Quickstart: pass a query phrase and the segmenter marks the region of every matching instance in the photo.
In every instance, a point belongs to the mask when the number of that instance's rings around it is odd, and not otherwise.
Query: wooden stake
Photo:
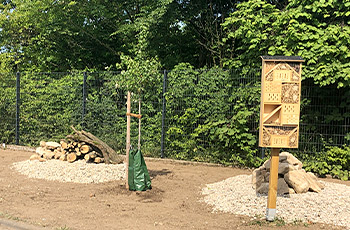
[[[139,113],[140,117],[139,120],[138,133],[139,131],[138,140],[138,150],[140,150],[141,146],[141,96],[139,96]]]
[[[267,206],[266,219],[269,221],[274,221],[276,213],[276,207],[277,191],[278,175],[279,159],[279,155],[280,149],[278,148],[272,148],[271,151],[271,164],[269,180],[269,186],[268,197]]]
[[[130,131],[131,119],[130,115],[127,115],[127,126],[126,143],[126,186],[127,190],[129,190],[128,177],[129,160],[130,142]],[[127,114],[130,114],[131,112],[131,95],[130,91],[128,91],[127,96]]]

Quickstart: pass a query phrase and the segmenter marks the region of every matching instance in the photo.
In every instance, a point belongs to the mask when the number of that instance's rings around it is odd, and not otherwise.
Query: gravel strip
[[[325,189],[319,193],[309,192],[302,194],[292,194],[277,197],[276,217],[281,218],[288,223],[296,221],[308,221],[343,226],[350,230],[350,187],[342,184],[331,183],[319,181],[325,185]],[[247,215],[253,217],[266,216],[267,195],[257,195],[251,184],[251,175],[240,175],[215,183],[206,185],[201,191],[204,196],[203,201],[213,207],[213,211],[219,211],[242,215]]]
[[[117,180],[121,180],[125,179],[125,164],[99,164],[87,163],[83,160],[79,160],[72,163],[67,162],[58,160],[51,160],[44,162],[40,162],[36,160],[32,161],[29,160],[25,161],[13,163],[12,168],[18,171],[18,172],[31,178],[45,179],[47,180],[64,182],[85,183],[101,183],[109,181]]]

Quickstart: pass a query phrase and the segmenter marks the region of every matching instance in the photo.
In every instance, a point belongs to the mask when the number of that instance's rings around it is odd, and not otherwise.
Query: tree
[[[306,60],[303,71],[304,78],[312,78],[316,84],[323,86],[332,84],[336,84],[339,87],[345,87],[350,85],[350,66],[348,59],[350,56],[350,39],[348,35],[350,31],[349,19],[350,13],[350,1],[322,1],[318,2],[312,1],[300,1],[296,0],[292,1],[283,9],[278,9],[275,5],[259,0],[251,0],[237,5],[237,11],[233,12],[222,25],[226,33],[224,40],[226,49],[232,50],[230,56],[227,56],[224,65],[229,68],[258,67],[260,64],[259,56],[264,55],[297,55],[302,57]]]

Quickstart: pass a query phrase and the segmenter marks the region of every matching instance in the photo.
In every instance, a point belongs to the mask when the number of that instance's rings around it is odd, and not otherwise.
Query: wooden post
[[[128,91],[127,96],[127,126],[126,143],[126,179],[126,187],[128,191],[129,189],[128,178],[129,160],[130,142],[130,133],[131,119],[130,115],[131,111],[131,95],[130,91]]]
[[[277,197],[278,177],[279,157],[280,148],[272,148],[271,151],[271,164],[269,180],[269,186],[268,197],[267,206],[266,219],[269,221],[274,221],[276,213],[276,201]]]
[[[138,150],[142,149],[141,148],[141,96],[139,96],[139,124],[138,131],[139,133],[138,138]]]

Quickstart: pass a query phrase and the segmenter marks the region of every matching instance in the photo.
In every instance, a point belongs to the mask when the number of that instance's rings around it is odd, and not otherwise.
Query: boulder
[[[304,176],[306,180],[307,180],[309,184],[309,188],[310,190],[318,193],[321,192],[322,188],[318,185],[321,184],[310,175],[307,173],[305,173]]]
[[[289,192],[289,187],[287,183],[285,182],[284,178],[280,178],[279,177],[278,182],[277,194],[281,195],[286,194],[290,193]]]
[[[295,171],[291,171],[284,175],[284,179],[287,183],[290,186],[294,189],[296,193],[304,193],[308,191],[309,189],[309,184],[307,180],[305,178],[305,174],[303,171],[299,170],[293,170]]]
[[[284,163],[279,163],[278,174],[283,174],[283,175],[289,172],[290,171],[296,170],[298,169],[297,166],[291,165],[287,163],[282,162]]]
[[[268,194],[269,187],[269,183],[262,183],[256,190],[257,193],[264,194]]]
[[[283,178],[280,178],[278,179],[277,194],[281,195],[283,194],[287,194],[289,193],[289,189],[288,185]],[[264,194],[268,194],[269,187],[269,183],[261,183],[261,185],[256,189],[257,193]]]
[[[320,183],[318,180],[318,178],[314,175],[315,174],[311,172],[307,172],[307,175],[310,177],[315,181],[316,181],[318,186],[322,189],[326,188],[325,187],[324,184]]]
[[[297,169],[302,169],[303,164],[302,163],[301,161],[300,161],[295,157],[291,154],[287,152],[284,152],[280,153],[280,154],[280,162],[283,163],[287,163],[291,165],[297,166]],[[281,160],[281,159],[285,159],[283,160]]]
[[[264,180],[264,178],[267,172],[266,170],[262,168],[257,168],[259,169],[255,169],[252,174],[252,182],[253,188],[257,188],[260,187],[260,186]]]

